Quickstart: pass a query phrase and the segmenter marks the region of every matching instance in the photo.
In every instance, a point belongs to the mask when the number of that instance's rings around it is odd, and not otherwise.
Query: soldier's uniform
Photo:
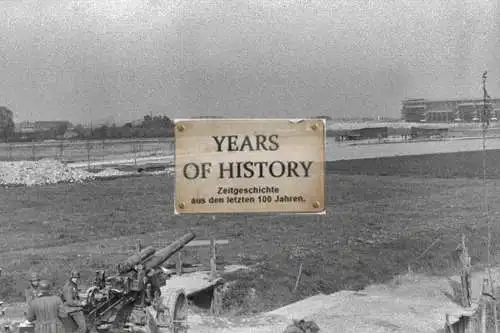
[[[60,318],[63,314],[62,309],[63,304],[61,299],[57,296],[50,294],[50,285],[48,281],[40,281],[39,290],[39,296],[31,301],[28,306],[27,320],[35,323],[35,333],[65,333],[62,322]]]
[[[301,328],[294,325],[290,325],[286,327],[284,332],[282,333],[305,333],[305,330]]]
[[[30,286],[25,290],[25,295],[26,303],[28,304],[34,299],[37,297],[38,297],[39,289],[38,291],[38,286],[33,286],[33,282],[38,282],[40,281],[39,277],[37,273],[33,273],[29,282],[30,282]]]
[[[87,329],[84,315],[82,309],[82,303],[79,296],[78,291],[77,284],[72,281],[71,279],[75,278],[79,279],[80,277],[79,272],[72,272],[71,277],[69,281],[67,281],[63,288],[62,292],[62,296],[66,310],[69,315],[73,320],[78,327],[77,332],[80,333],[86,333]]]

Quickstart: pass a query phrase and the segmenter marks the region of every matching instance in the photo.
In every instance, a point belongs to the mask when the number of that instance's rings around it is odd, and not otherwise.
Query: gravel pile
[[[147,174],[152,175],[162,175],[166,174],[168,175],[172,175],[174,172],[173,168],[166,168],[165,170],[161,170],[155,171],[146,172]]]
[[[80,183],[95,180],[101,178],[130,176],[138,173],[136,172],[127,172],[118,170],[111,168],[107,168],[98,172],[89,172],[81,168],[72,167],[55,160],[45,159],[46,160],[31,161],[0,162],[0,186],[31,186],[52,184],[61,183]],[[145,174],[156,175],[167,174],[171,174],[174,169],[169,169],[151,172],[145,172]]]
[[[52,160],[41,160],[37,161],[26,161],[4,162],[0,162],[0,185],[21,185],[30,186],[59,183],[63,182],[76,183],[92,180],[96,178],[95,174],[93,174],[84,170],[69,167],[58,161]]]
[[[107,168],[103,170],[102,170],[95,174],[96,178],[103,177],[122,176],[124,176],[132,174],[135,172],[127,172],[118,170],[111,168]]]

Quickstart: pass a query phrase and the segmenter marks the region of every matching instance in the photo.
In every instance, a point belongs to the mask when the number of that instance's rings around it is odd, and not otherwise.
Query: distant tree
[[[97,128],[95,133],[98,139],[104,139],[108,138],[109,131],[109,127],[105,125],[103,125]]]
[[[125,124],[125,125],[117,130],[117,138],[128,138],[132,137],[132,126],[127,126],[127,124]]]
[[[0,108],[0,135],[1,137],[4,141],[8,141],[8,139],[14,136],[15,130],[15,126],[13,118],[13,111],[12,111],[6,107],[2,106]]]
[[[74,127],[75,134],[76,132],[79,137],[84,137],[85,135],[85,127],[84,129],[83,125],[79,124]]]
[[[173,121],[168,117],[164,115],[165,116],[156,116],[152,117],[149,115],[144,115],[142,123],[142,127],[150,129],[154,128],[158,129],[159,128],[173,128]]]
[[[119,138],[119,134],[118,132],[121,127],[116,126],[116,124],[112,124],[108,129],[108,138]]]
[[[162,121],[163,127],[166,128],[172,128],[174,127],[174,123],[169,117],[165,116],[163,116]]]
[[[137,128],[132,129],[131,136],[135,138],[142,138],[147,137],[148,131],[148,130],[141,127],[137,127]]]

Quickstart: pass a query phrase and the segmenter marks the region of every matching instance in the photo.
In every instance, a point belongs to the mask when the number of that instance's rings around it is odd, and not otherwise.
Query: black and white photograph
[[[500,1],[491,0],[0,0],[0,333],[500,333]]]

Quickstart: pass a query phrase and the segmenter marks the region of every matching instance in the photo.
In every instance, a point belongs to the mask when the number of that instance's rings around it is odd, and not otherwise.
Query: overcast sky
[[[346,0],[112,0],[39,0],[1,0],[0,6],[0,104],[13,109],[17,120],[67,119],[76,122],[113,118],[120,122],[140,118],[144,113],[163,114],[173,117],[188,117],[201,115],[265,117],[304,117],[325,114],[333,117],[354,116],[399,116],[402,98],[411,97],[434,98],[481,97],[481,74],[486,68],[489,73],[488,86],[491,97],[500,96],[500,11],[496,0]]]

